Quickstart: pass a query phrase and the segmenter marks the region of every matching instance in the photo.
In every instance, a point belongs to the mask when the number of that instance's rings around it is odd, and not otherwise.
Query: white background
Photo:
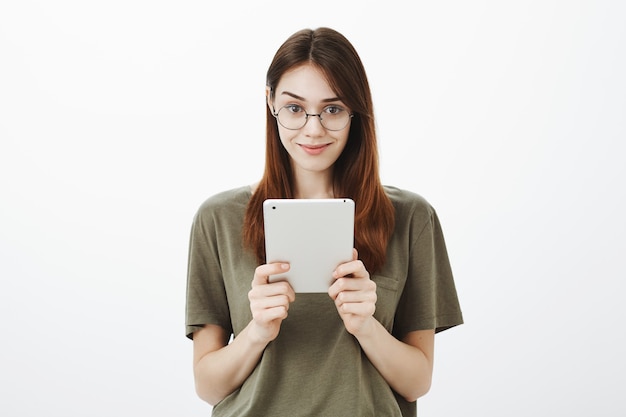
[[[304,27],[330,26],[343,32],[360,52],[369,76],[375,102],[384,182],[419,192],[435,206],[442,221],[467,324],[438,335],[433,390],[419,402],[420,416],[617,416],[626,413],[622,397],[626,381],[624,319],[626,176],[626,3],[619,1],[449,1],[406,3],[389,1],[235,2],[179,1],[0,1],[0,414],[4,416],[204,416],[210,408],[195,397],[191,369],[191,343],[183,336],[187,240],[192,216],[201,202],[214,193],[256,181],[262,172],[264,155],[264,74],[276,49],[290,34]]]

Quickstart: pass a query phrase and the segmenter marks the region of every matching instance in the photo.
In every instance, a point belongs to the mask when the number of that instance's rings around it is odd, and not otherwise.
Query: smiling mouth
[[[313,145],[299,144],[300,147],[306,152],[311,155],[317,155],[323,152],[326,148],[330,146],[329,142],[328,144]]]

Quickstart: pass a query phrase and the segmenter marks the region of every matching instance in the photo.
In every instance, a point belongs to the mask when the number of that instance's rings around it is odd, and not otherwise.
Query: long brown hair
[[[377,145],[372,100],[368,81],[360,58],[351,43],[337,31],[327,28],[307,29],[297,32],[287,39],[277,51],[267,73],[267,85],[272,96],[280,79],[285,72],[304,64],[312,64],[322,71],[332,89],[353,112],[347,144],[333,167],[335,198],[347,197],[355,200],[355,244],[360,258],[370,272],[375,272],[381,268],[386,258],[386,248],[394,226],[394,209],[380,182]],[[276,119],[266,105],[266,151],[265,172],[247,207],[244,220],[243,237],[246,246],[254,251],[260,264],[265,262],[265,251],[262,204],[266,198],[294,198],[294,186],[289,155],[281,144]]]

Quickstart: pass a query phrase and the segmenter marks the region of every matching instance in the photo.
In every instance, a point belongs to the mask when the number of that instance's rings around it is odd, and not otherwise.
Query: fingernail
[[[289,268],[289,264],[282,264],[281,266],[283,270],[287,270]]]

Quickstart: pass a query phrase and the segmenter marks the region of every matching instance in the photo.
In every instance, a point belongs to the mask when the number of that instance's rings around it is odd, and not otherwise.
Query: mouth
[[[329,142],[328,144],[312,145],[302,144],[298,144],[305,152],[311,155],[318,155],[320,154],[326,149],[330,146]]]

